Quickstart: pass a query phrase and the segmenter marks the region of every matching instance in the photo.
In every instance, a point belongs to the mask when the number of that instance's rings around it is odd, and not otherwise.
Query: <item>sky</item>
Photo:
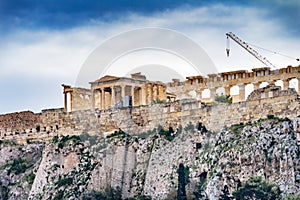
[[[225,53],[226,43],[225,33],[233,32],[246,42],[296,58],[300,58],[300,0],[269,0],[237,1],[231,0],[227,1],[175,0],[153,0],[149,1],[137,0],[94,0],[89,1],[77,0],[45,0],[41,1],[31,0],[0,0],[0,114],[5,113],[28,110],[39,112],[43,109],[63,107],[62,83],[75,85],[79,73],[85,62],[96,49],[107,41],[119,35],[132,30],[150,27],[155,27],[174,31],[185,36],[199,45],[213,62],[218,72],[243,69],[248,70],[258,67],[264,67],[261,63],[234,42],[230,42],[231,53],[228,58]],[[300,64],[293,59],[256,49],[278,68],[289,65],[296,66]],[[162,53],[147,51],[144,55],[151,53],[155,71],[161,63],[153,61],[168,60],[164,65],[171,66],[180,63],[173,59],[167,59],[166,51]],[[131,64],[128,60],[136,60],[141,57],[141,51],[123,59],[123,64]],[[147,70],[151,69],[151,61],[135,64],[138,70],[147,65]],[[173,73],[166,73],[166,75],[180,75],[180,69]],[[111,64],[110,73],[118,68]],[[128,72],[134,70],[128,67]],[[142,36],[136,35],[137,40]]]

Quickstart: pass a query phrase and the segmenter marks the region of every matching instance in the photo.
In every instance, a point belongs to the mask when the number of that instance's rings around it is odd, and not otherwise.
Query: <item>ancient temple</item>
[[[244,70],[232,71],[215,74],[208,74],[206,77],[199,75],[188,77],[182,82],[176,79],[169,83],[165,84],[159,81],[148,81],[145,76],[140,73],[131,74],[131,77],[104,76],[90,83],[90,89],[72,87],[68,85],[62,85],[64,89],[64,107],[65,111],[70,112],[78,110],[84,110],[93,109],[104,110],[112,108],[118,108],[134,106],[148,105],[159,102],[167,102],[177,100],[189,99],[200,100],[201,102],[210,103],[214,102],[218,89],[224,95],[231,95],[233,102],[240,102],[246,100],[246,90],[250,88],[251,91],[259,89],[263,83],[270,85],[279,84],[283,90],[287,90],[290,86],[292,79],[295,86],[294,88],[300,92],[300,66],[293,67],[289,66],[285,68],[272,70],[266,67],[262,68],[255,68],[250,71]],[[238,94],[232,94],[230,90],[234,87],[238,89]],[[209,98],[202,94],[206,91],[209,91]]]
[[[79,110],[92,109],[96,109],[103,110],[111,108],[119,108],[133,106],[149,105],[155,102],[167,100],[166,91],[166,86],[164,83],[157,81],[151,81],[147,80],[145,76],[140,73],[133,73],[130,78],[126,77],[120,77],[112,76],[108,75],[100,78],[94,81],[90,82],[91,87],[90,89],[80,88],[75,88],[68,85],[61,85],[64,87],[65,111],[69,112]]]

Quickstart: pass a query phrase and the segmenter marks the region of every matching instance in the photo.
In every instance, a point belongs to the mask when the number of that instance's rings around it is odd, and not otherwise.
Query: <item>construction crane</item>
[[[226,32],[227,40],[227,45],[226,49],[227,57],[228,57],[230,53],[230,49],[229,38],[230,38],[241,46],[252,55],[265,65],[269,67],[276,68],[275,65],[274,65],[264,57],[262,56],[247,43],[241,40],[241,39],[231,32],[227,33]],[[251,45],[264,50],[267,51],[271,52],[275,54],[279,54],[279,55],[287,57],[293,59],[297,59],[295,60],[300,61],[300,59],[298,58],[293,58],[289,56],[276,52],[263,48],[253,45]]]

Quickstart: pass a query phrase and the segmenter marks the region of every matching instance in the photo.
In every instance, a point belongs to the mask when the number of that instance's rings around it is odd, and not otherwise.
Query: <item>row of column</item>
[[[68,92],[64,92],[64,110],[67,112],[71,112],[72,110],[72,106],[73,96],[71,91],[66,91]]]
[[[245,99],[245,84],[241,84],[237,85],[239,88],[239,92],[238,96],[236,100],[239,101],[244,101]],[[210,100],[213,101],[214,101],[216,96],[216,92],[218,88],[209,88],[210,92]],[[289,79],[285,80],[283,80],[283,90],[287,90],[289,87]],[[230,95],[230,88],[233,86],[226,86],[224,87],[225,93],[225,95]],[[262,82],[255,82],[257,83],[252,83],[254,87],[254,91],[255,90],[259,89],[259,87]],[[300,93],[300,79],[298,79],[298,93]],[[275,84],[276,81],[269,81],[268,84]]]
[[[117,86],[104,87],[100,87],[92,90],[92,102],[93,108],[98,108],[102,110],[110,107],[114,107],[116,106],[118,107],[139,105],[143,104],[142,97],[143,90],[142,87],[138,87],[131,85],[115,85]]]
[[[166,94],[165,87],[162,85],[157,84],[153,83],[148,83],[144,86],[147,88],[145,88],[147,92],[146,95],[146,104],[150,104],[154,102],[155,101],[161,100],[165,100],[166,98]]]
[[[245,86],[244,84],[240,84],[238,85],[239,89],[238,100],[240,101],[244,101],[245,99]],[[210,100],[213,101],[214,101],[216,96],[216,92],[217,88],[212,88],[208,89],[210,90]],[[228,87],[224,87],[225,93],[224,95],[230,95],[230,88],[233,86],[226,86]]]
[[[122,103],[121,107],[124,106],[129,106],[129,104],[133,106],[144,105],[148,105],[156,102],[160,100],[166,100],[166,86],[155,83],[147,83],[140,87],[129,85],[107,86],[96,88],[92,90],[92,102],[93,108],[98,108],[102,110],[111,107],[118,106],[119,103]]]

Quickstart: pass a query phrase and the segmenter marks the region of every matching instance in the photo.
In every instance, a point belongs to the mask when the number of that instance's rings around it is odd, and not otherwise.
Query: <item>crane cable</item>
[[[300,61],[300,59],[298,58],[292,57],[281,53],[270,50],[256,45],[249,43],[248,44],[260,49],[265,50],[263,51],[267,51],[271,53],[280,55],[294,60],[299,61]]]
[[[284,54],[274,51],[258,46],[254,44],[250,43],[247,42],[247,44],[260,49],[274,54],[280,55],[284,57],[286,57],[293,60],[300,61],[300,59],[298,58],[292,57],[288,55]],[[228,36],[227,35],[226,48],[227,57],[229,57],[230,47],[230,40]]]
[[[226,49],[227,57],[229,57],[230,51],[230,41],[228,36],[227,35],[226,45]]]

